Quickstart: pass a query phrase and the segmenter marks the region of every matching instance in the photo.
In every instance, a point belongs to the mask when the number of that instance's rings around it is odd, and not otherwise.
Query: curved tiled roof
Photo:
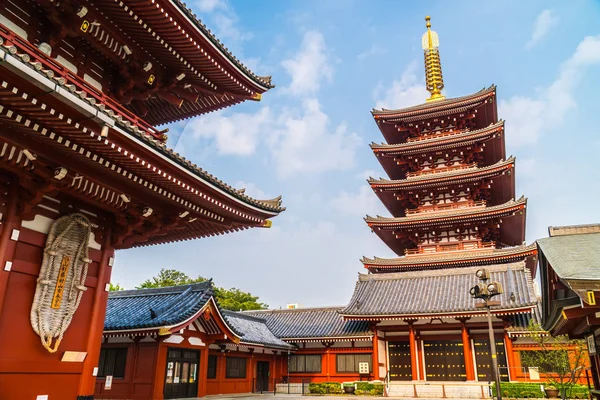
[[[423,185],[428,187],[438,184],[445,184],[449,181],[457,180],[462,181],[474,179],[481,179],[481,176],[498,170],[511,169],[516,159],[511,156],[507,160],[503,160],[491,165],[483,167],[478,167],[454,170],[434,174],[420,175],[405,179],[393,180],[381,178],[377,179],[371,178],[367,179],[367,182],[374,187],[383,187],[388,186],[392,188],[403,186]]]
[[[176,325],[185,321],[201,310],[214,294],[211,281],[206,281],[201,283],[152,289],[147,289],[116,291],[109,293],[104,326],[104,331],[145,329]]]
[[[216,37],[186,4],[180,0],[172,0],[173,2],[197,27],[224,56],[238,68],[244,72],[248,77],[256,83],[268,89],[276,87],[271,82],[271,77],[262,77],[255,74],[233,55],[225,45],[218,39]]]
[[[480,300],[473,299],[468,290],[479,282],[474,273],[481,267],[464,267],[451,269],[442,269],[434,271],[416,271],[382,274],[360,274],[354,293],[347,307],[341,311],[345,318],[360,317],[399,317],[428,318],[432,316],[442,316],[448,318],[482,312],[476,305]],[[495,313],[511,313],[533,308],[537,303],[532,284],[532,278],[523,261],[513,263],[487,266],[491,281],[501,282],[505,293],[493,299],[500,301],[502,305],[491,307]]]
[[[42,79],[48,79],[66,94],[79,97],[83,101],[96,109],[96,114],[102,114],[103,119],[108,118],[115,121],[117,126],[136,140],[149,146],[154,150],[174,162],[180,167],[190,172],[200,180],[204,181],[209,185],[221,190],[241,201],[266,211],[278,213],[286,210],[281,205],[281,196],[274,199],[261,201],[248,196],[217,178],[168,147],[163,141],[158,140],[152,136],[156,134],[155,129],[142,124],[138,126],[127,119],[125,114],[121,115],[113,110],[105,104],[86,94],[82,83],[66,80],[61,76],[48,77],[43,70],[38,70],[18,53],[14,55],[7,53],[5,57],[11,57]],[[89,90],[89,85],[84,86]],[[149,129],[154,129],[150,134]]]
[[[265,320],[268,328],[277,336],[285,340],[319,338],[347,338],[372,336],[367,323],[360,321],[344,321],[339,313],[342,307],[325,307],[323,308],[305,308],[293,309],[250,311],[245,313]]]
[[[537,241],[540,252],[548,261],[551,267],[561,280],[580,280],[600,282],[600,233],[576,233],[539,239]],[[591,225],[587,228],[593,232],[590,228],[594,225]]]
[[[498,248],[493,248],[486,250],[444,252],[419,255],[415,255],[393,258],[380,258],[376,257],[372,258],[362,257],[361,262],[366,265],[380,267],[413,266],[417,268],[427,265],[444,264],[455,265],[472,263],[477,260],[502,259],[510,259],[516,257],[525,257],[536,254],[537,248],[535,243],[533,244],[496,249]]]
[[[223,311],[223,314],[228,324],[234,328],[236,332],[240,332],[242,334],[241,343],[255,344],[273,347],[283,348],[287,349],[293,347],[275,336],[268,328],[264,319],[258,318],[241,312]]]
[[[478,101],[483,97],[487,97],[490,93],[494,93],[496,89],[496,85],[491,85],[490,87],[484,88],[476,93],[465,96],[435,101],[401,109],[392,110],[384,109],[378,110],[374,109],[370,112],[377,118],[384,118],[405,116],[442,110],[449,108],[456,108]]]
[[[370,145],[371,149],[377,153],[380,152],[400,153],[405,154],[424,151],[430,151],[433,147],[434,149],[451,147],[455,145],[466,145],[486,137],[495,135],[495,133],[504,129],[504,121],[502,120],[483,128],[471,131],[469,130],[452,135],[432,138],[419,141],[401,143],[397,144],[386,144],[388,143],[377,144],[373,143]]]
[[[525,206],[528,201],[523,195],[519,200],[511,200],[505,203],[496,206],[478,207],[466,207],[462,209],[455,209],[448,211],[442,211],[434,213],[420,213],[398,218],[377,216],[377,217],[366,216],[365,220],[368,224],[389,226],[402,225],[415,222],[446,220],[450,219],[455,220],[463,218],[472,218],[478,215],[500,214],[514,208],[521,208]]]

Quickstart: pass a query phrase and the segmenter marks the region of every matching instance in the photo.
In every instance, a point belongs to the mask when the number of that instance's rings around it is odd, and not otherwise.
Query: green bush
[[[312,394],[342,394],[341,384],[337,382],[323,382],[321,383],[309,383],[309,392]]]
[[[501,388],[503,397],[512,398],[546,398],[545,394],[541,389],[541,385],[549,386],[548,384],[540,383],[536,383],[516,382],[512,383],[506,382],[501,382]],[[567,398],[572,399],[585,399],[589,398],[589,394],[587,386],[583,385],[574,385],[571,389],[567,391]],[[496,396],[495,382],[492,386],[493,397]]]
[[[384,389],[384,385],[380,383],[358,382],[357,383],[357,389],[365,393],[372,394],[370,395],[378,396],[383,395]]]

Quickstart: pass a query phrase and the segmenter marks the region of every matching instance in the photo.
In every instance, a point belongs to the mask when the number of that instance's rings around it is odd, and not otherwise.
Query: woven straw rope
[[[85,282],[90,261],[88,254],[88,247],[91,229],[89,220],[81,214],[75,213],[60,218],[53,223],[48,234],[36,290],[30,316],[32,326],[35,332],[40,336],[42,344],[50,353],[56,352],[86,289]],[[65,255],[71,257],[60,307],[56,309],[51,308],[52,301],[62,260]],[[53,346],[52,342],[54,338],[57,338]]]

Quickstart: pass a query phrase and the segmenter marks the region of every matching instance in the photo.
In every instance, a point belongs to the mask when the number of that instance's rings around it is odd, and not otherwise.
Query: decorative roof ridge
[[[500,257],[523,252],[527,252],[537,250],[536,242],[532,243],[533,244],[506,247],[502,248],[493,248],[488,251],[483,251],[479,250],[471,252],[445,252],[426,254],[427,255],[406,256],[390,258],[375,257],[371,258],[364,256],[359,260],[364,264],[382,263],[384,266],[386,262],[391,265],[397,262],[401,262],[406,261],[412,263],[447,261],[449,256],[457,256],[456,260],[451,261],[459,261],[461,260],[460,256],[464,257],[465,261],[482,257]]]
[[[467,216],[473,214],[484,213],[502,210],[509,207],[526,204],[527,200],[523,194],[518,200],[512,199],[502,204],[493,206],[479,207],[467,207],[460,209],[454,209],[447,212],[425,213],[420,213],[403,217],[384,217],[377,215],[375,218],[368,215],[363,219],[368,223],[376,222],[383,223],[389,223],[411,221],[417,221],[423,219],[431,220],[447,218],[448,217],[454,217]]]
[[[438,276],[452,276],[473,274],[482,266],[474,266],[470,267],[445,268],[436,270],[434,274],[429,270],[393,272],[382,274],[359,274],[359,282],[383,281],[388,280],[399,280],[425,278],[429,278],[433,275]],[[526,269],[525,261],[517,261],[513,263],[489,265],[485,268],[490,272],[507,272],[510,266],[512,271],[521,271]]]
[[[308,311],[336,311],[344,308],[344,306],[325,306],[323,307],[304,307],[289,309],[280,309],[258,310],[246,310],[240,313],[248,313],[267,314],[288,313]]]
[[[393,180],[380,177],[377,179],[370,177],[366,180],[370,184],[391,184],[389,185],[425,181],[435,181],[439,179],[458,177],[462,175],[466,175],[482,173],[504,166],[508,166],[516,161],[516,157],[511,156],[505,160],[501,160],[488,166],[454,170],[433,174],[421,175],[413,178],[409,178]]]
[[[165,143],[156,139],[151,134],[146,134],[137,126],[123,119],[123,117],[111,110],[107,110],[102,103],[97,103],[93,97],[85,97],[84,90],[76,93],[84,93],[78,96],[85,102],[95,108],[98,112],[115,121],[115,125],[127,133],[133,138],[150,146],[155,150],[186,170],[192,173],[200,180],[206,181],[209,185],[213,185],[240,200],[261,208],[266,211],[281,212],[286,208],[272,206],[268,202],[264,203],[251,197],[246,195],[212,175],[176,152],[172,149],[167,147]],[[62,78],[57,76],[52,79],[47,76],[42,70],[36,70],[33,65],[25,61],[26,58],[18,57],[7,52],[6,55],[12,57],[27,67],[41,77],[49,80],[54,84],[61,88],[66,89],[70,94],[72,85]]]
[[[501,118],[498,122],[492,123],[486,127],[475,130],[466,130],[452,135],[428,138],[420,141],[408,142],[394,144],[382,143],[378,144],[373,142],[369,145],[372,150],[379,149],[397,149],[417,147],[426,147],[437,144],[438,142],[455,141],[458,139],[462,139],[466,137],[475,136],[491,131],[500,127],[504,128],[505,121]]]
[[[271,76],[263,77],[259,76],[254,73],[232,54],[229,50],[212,32],[196,15],[187,5],[187,4],[180,0],[172,0],[173,4],[186,15],[213,44],[236,66],[252,79],[252,80],[270,90],[276,86],[271,83]]]
[[[440,100],[433,102],[424,103],[409,107],[398,109],[384,109],[378,110],[373,108],[371,112],[373,116],[384,117],[395,116],[414,111],[429,111],[433,109],[442,108],[455,105],[455,103],[473,99],[496,90],[496,85],[493,84],[487,88],[484,88],[472,94],[453,98],[448,98],[444,100]]]
[[[188,290],[193,291],[201,291],[213,288],[212,279],[206,280],[206,281],[189,284],[180,285],[155,288],[134,289],[118,291],[113,291],[109,292],[108,297],[109,299],[114,298],[139,297],[161,295],[165,295],[182,294]]]

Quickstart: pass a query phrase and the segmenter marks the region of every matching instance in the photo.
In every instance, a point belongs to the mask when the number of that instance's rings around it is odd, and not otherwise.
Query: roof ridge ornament
[[[431,93],[431,97],[425,100],[428,102],[445,99],[445,96],[440,93],[444,87],[439,50],[439,38],[437,32],[431,30],[430,16],[425,16],[427,31],[422,37],[422,47],[424,51],[425,67],[426,89]]]

